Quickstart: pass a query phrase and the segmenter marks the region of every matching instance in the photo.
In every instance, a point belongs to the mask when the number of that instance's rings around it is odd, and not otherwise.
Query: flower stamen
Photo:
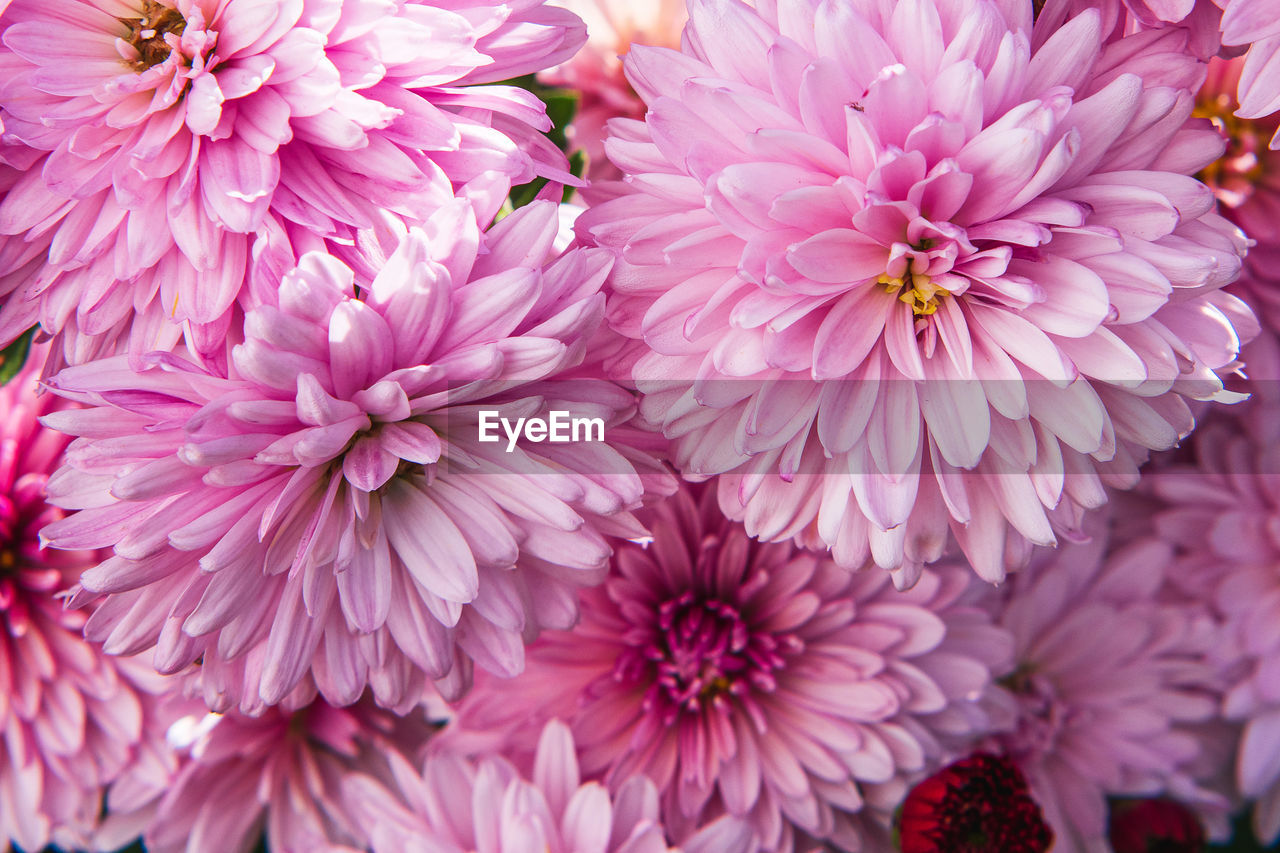
[[[125,40],[137,53],[137,58],[130,63],[139,72],[165,62],[171,51],[171,46],[166,37],[170,33],[176,38],[181,36],[186,26],[186,19],[180,11],[152,0],[144,0],[140,18],[118,18],[122,23],[129,27],[129,35]]]
[[[912,273],[908,271],[902,277],[896,277],[885,274],[879,275],[877,282],[886,287],[889,293],[897,295],[900,302],[910,305],[915,316],[929,316],[937,312],[939,299],[950,295],[950,291],[933,283],[931,277],[924,274]],[[909,277],[912,286],[906,288],[906,282]]]

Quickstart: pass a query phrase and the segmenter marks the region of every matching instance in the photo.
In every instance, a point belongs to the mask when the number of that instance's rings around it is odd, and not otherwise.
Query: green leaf
[[[534,74],[503,81],[503,85],[516,86],[527,90],[536,96],[544,103],[548,117],[554,126],[544,135],[561,150],[568,153],[567,129],[577,114],[580,97],[574,90],[547,86],[538,82]],[[547,184],[546,178],[538,178],[531,182],[513,187],[508,197],[513,210],[532,202]],[[585,171],[585,158],[580,150],[568,154],[570,170],[575,177],[582,177]],[[567,201],[571,196],[574,188],[566,187],[561,199]]]
[[[510,193],[509,198],[512,208],[517,209],[535,200],[537,195],[547,183],[547,178],[538,178],[531,182],[513,187]]]
[[[6,384],[20,372],[25,364],[30,351],[30,347],[35,334],[39,327],[33,326],[17,338],[0,352],[0,385]]]

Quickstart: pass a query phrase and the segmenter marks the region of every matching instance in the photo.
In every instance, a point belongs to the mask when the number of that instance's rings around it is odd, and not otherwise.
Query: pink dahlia
[[[408,849],[442,853],[464,853],[479,850],[488,853],[667,853],[668,848],[659,814],[658,795],[653,783],[643,775],[630,778],[613,795],[598,782],[582,782],[572,733],[563,723],[554,720],[542,727],[531,776],[528,780],[502,757],[486,757],[477,763],[447,751],[431,754],[421,765],[421,773],[397,754],[390,755],[394,784],[390,786],[370,776],[353,776],[346,781],[346,799],[370,835],[373,853],[397,853]],[[677,849],[686,853],[753,853],[758,847],[747,824],[724,817],[700,830]]]
[[[34,851],[52,843],[67,848],[85,848],[101,819],[104,788],[132,770],[149,745],[144,727],[152,699],[135,683],[133,662],[111,660],[80,636],[87,614],[65,610],[60,595],[74,584],[81,570],[93,564],[97,555],[84,551],[50,551],[38,542],[39,528],[62,517],[61,511],[45,502],[45,486],[66,444],[66,438],[40,426],[36,416],[51,409],[56,398],[35,396],[35,375],[28,369],[0,388],[0,843]]]
[[[1157,470],[1145,485],[1162,501],[1154,520],[1157,532],[1177,549],[1173,570],[1199,595],[1213,602],[1226,627],[1221,653],[1226,662],[1237,661],[1222,709],[1228,718],[1245,722],[1236,765],[1236,781],[1244,796],[1258,801],[1253,813],[1257,835],[1268,843],[1280,837],[1280,690],[1280,637],[1274,627],[1280,624],[1280,545],[1275,534],[1280,527],[1280,412],[1272,406],[1256,406],[1242,422],[1222,420],[1206,425],[1203,435],[1197,435],[1191,460]]]
[[[147,807],[144,840],[147,850],[159,853],[214,853],[255,850],[263,840],[271,851],[366,850],[370,844],[367,829],[343,793],[347,781],[358,773],[391,782],[393,769],[423,748],[435,728],[421,711],[401,719],[365,701],[340,709],[319,700],[291,712],[273,708],[254,718],[234,711],[221,715],[195,712],[174,721],[168,736],[182,763],[170,785]]]
[[[77,437],[49,488],[57,505],[81,511],[42,531],[55,548],[112,547],[115,554],[83,575],[84,597],[107,596],[85,629],[111,653],[130,654],[155,646],[154,666],[169,674],[200,660],[207,701],[215,708],[308,703],[317,689],[335,706],[354,702],[368,685],[381,704],[401,708],[418,700],[424,674],[455,694],[469,681],[472,661],[509,677],[523,667],[524,643],[544,627],[569,628],[576,618],[576,587],[602,580],[611,549],[604,535],[642,536],[631,512],[646,488],[632,461],[652,465],[623,441],[633,398],[618,386],[575,370],[603,311],[600,287],[611,263],[607,252],[572,250],[544,265],[557,231],[557,206],[546,201],[524,207],[480,235],[469,204],[458,200],[409,233],[371,282],[328,255],[307,253],[279,286],[279,303],[251,309],[224,373],[172,354],[153,353],[140,373],[120,356],[65,370],[48,384],[89,407],[51,415],[48,422]],[[530,428],[517,442],[491,421],[543,417],[556,410],[599,422],[578,444],[542,443]]]
[[[621,117],[636,119],[643,118],[645,106],[623,74],[621,56],[628,51],[632,43],[673,48],[678,47],[681,31],[687,19],[683,0],[650,0],[640,3],[623,0],[560,0],[559,4],[582,17],[588,28],[587,44],[572,59],[539,75],[548,84],[572,89],[579,97],[578,109],[567,132],[570,142],[587,156],[587,176],[592,181],[621,178],[621,172],[608,161],[605,153],[606,123],[611,119]]]
[[[1141,540],[1108,550],[1108,536],[1099,533],[1088,544],[1072,544],[1038,561],[989,598],[1001,625],[1012,632],[1016,645],[1015,666],[1000,682],[1014,701],[1015,717],[1010,730],[991,737],[983,747],[1014,760],[1028,779],[1032,796],[1040,804],[1062,850],[1098,850],[1108,835],[1107,797],[1167,797],[1189,804],[1224,831],[1229,804],[1218,782],[1230,755],[1214,728],[1224,685],[1216,656],[1221,631],[1207,604],[1182,594],[1166,581],[1166,569],[1173,561],[1173,547],[1160,539]]]
[[[785,543],[759,544],[719,512],[713,490],[694,486],[640,514],[654,538],[647,548],[632,542],[618,547],[610,580],[584,593],[582,623],[572,632],[549,632],[531,648],[528,671],[514,682],[485,681],[459,709],[460,724],[480,730],[501,730],[503,720],[516,724],[515,743],[527,735],[529,717],[559,716],[572,726],[584,772],[616,789],[638,773],[649,776],[661,791],[664,822],[677,840],[722,813],[749,820],[767,850],[790,850],[797,832],[852,850],[887,850],[889,817],[914,779],[944,758],[952,741],[971,741],[989,731],[983,700],[992,669],[1007,666],[1008,636],[962,600],[971,574],[958,568],[925,572],[910,593],[898,593],[884,573],[848,573],[826,557]]]
[[[828,547],[844,567],[876,560],[906,586],[944,549],[949,527],[982,577],[997,581],[1035,545],[1076,533],[1081,512],[1104,501],[1103,484],[1131,485],[1147,450],[1172,446],[1193,427],[1185,398],[1212,399],[1223,387],[1213,370],[1236,359],[1235,301],[1217,290],[1237,274],[1244,244],[1237,230],[1215,213],[1213,194],[1190,175],[1220,154],[1220,141],[1185,127],[1203,70],[1185,51],[1185,32],[1168,30],[1104,42],[1097,10],[1087,9],[1052,32],[1030,21],[1031,5],[979,1],[763,5],[758,11],[736,0],[695,0],[683,52],[635,47],[625,60],[629,77],[650,108],[645,121],[615,121],[609,154],[628,176],[616,199],[593,207],[579,221],[579,233],[619,255],[612,277],[611,323],[638,345],[631,373],[646,396],[641,412],[672,438],[676,466],[691,479],[720,474],[721,505],[757,536]]]
[[[361,3],[354,0],[15,0],[0,19],[0,109],[5,112],[0,162],[0,262],[0,344],[39,321],[48,333],[66,332],[65,357],[78,362],[109,351],[123,333],[142,337],[146,346],[173,342],[169,322],[220,327],[239,295],[254,234],[269,213],[342,243],[375,226],[381,210],[419,221],[458,192],[473,201],[479,221],[488,222],[512,185],[540,175],[565,178],[563,156],[535,132],[550,127],[541,103],[523,89],[483,85],[555,64],[571,56],[586,37],[578,17],[535,0],[512,6],[481,0]]]

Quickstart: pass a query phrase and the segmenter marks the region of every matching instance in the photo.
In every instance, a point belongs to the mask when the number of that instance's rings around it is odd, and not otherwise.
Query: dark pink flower
[[[897,821],[900,853],[987,853],[998,850],[1002,853],[1047,853],[1053,841],[1053,832],[1044,821],[1040,808],[1031,796],[1025,779],[1015,763],[1006,758],[986,753],[978,753],[949,765],[915,786],[903,802]]]
[[[614,791],[637,773],[649,776],[661,792],[664,820],[676,841],[721,813],[750,820],[767,850],[789,850],[798,832],[850,849],[874,850],[887,843],[889,817],[913,781],[948,755],[952,743],[970,743],[990,730],[983,700],[992,670],[1007,666],[1008,637],[962,600],[972,576],[964,569],[927,570],[910,593],[897,593],[884,573],[848,573],[826,557],[785,543],[759,544],[719,512],[712,489],[689,487],[639,515],[652,532],[652,543],[619,545],[613,562],[615,573],[602,587],[585,591],[582,621],[573,632],[550,632],[530,648],[528,670],[516,681],[485,680],[459,709],[460,727],[486,733],[508,731],[517,751],[527,746],[530,721],[556,715],[572,726],[584,774],[604,780]]]
[[[29,368],[0,388],[0,843],[37,851],[51,843],[68,848],[85,848],[98,829],[105,788],[149,760],[163,734],[147,730],[154,699],[138,683],[143,673],[135,662],[112,660],[80,636],[87,613],[65,610],[61,596],[98,557],[91,551],[51,551],[37,540],[41,527],[62,517],[61,511],[45,502],[46,484],[67,442],[63,436],[38,424],[37,416],[55,408],[56,398],[35,396],[35,375]]]

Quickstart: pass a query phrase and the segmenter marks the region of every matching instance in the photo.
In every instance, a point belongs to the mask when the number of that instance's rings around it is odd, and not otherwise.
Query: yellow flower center
[[[886,274],[880,275],[877,280],[889,293],[897,295],[899,301],[910,305],[915,316],[930,316],[938,310],[938,298],[950,296],[950,291],[933,283],[931,277],[924,274],[912,273],[908,271],[903,277],[892,277]]]
[[[1220,190],[1237,180],[1250,185],[1257,183],[1264,174],[1264,164],[1259,154],[1266,151],[1272,131],[1252,120],[1238,117],[1233,113],[1237,107],[1234,97],[1227,93],[1198,97],[1193,113],[1194,117],[1208,119],[1228,143],[1223,155],[1198,173],[1197,178],[1212,188]],[[1222,199],[1230,204],[1231,199]]]

